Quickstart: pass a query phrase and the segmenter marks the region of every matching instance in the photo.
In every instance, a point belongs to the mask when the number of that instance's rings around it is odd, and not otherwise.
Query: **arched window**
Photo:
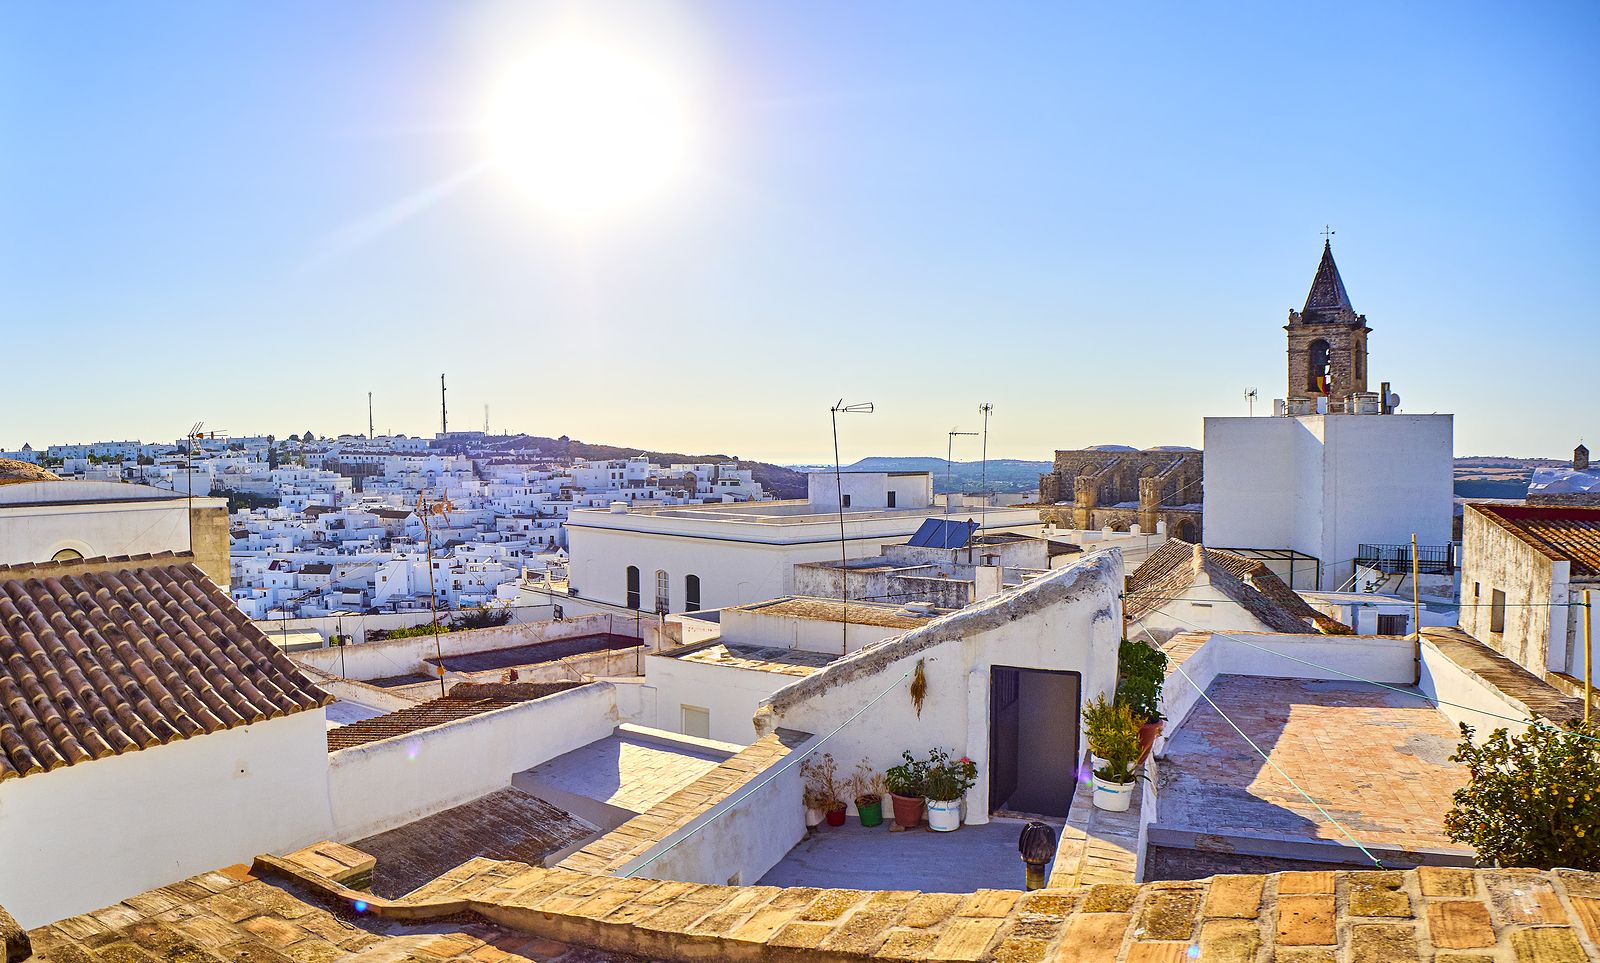
[[[1322,394],[1328,393],[1331,380],[1330,361],[1330,350],[1328,342],[1322,339],[1317,339],[1310,344],[1308,351],[1308,368],[1307,389],[1315,393]]]
[[[666,615],[670,610],[670,581],[668,573],[664,570],[657,570],[655,574],[655,612]]]
[[[81,552],[70,548],[64,548],[53,554],[52,561],[69,561],[82,559],[84,557]]]
[[[685,577],[685,611],[698,611],[700,607],[700,577],[692,574]]]
[[[640,571],[637,566],[628,566],[626,570],[626,607],[636,610],[640,608],[641,601],[640,584]]]

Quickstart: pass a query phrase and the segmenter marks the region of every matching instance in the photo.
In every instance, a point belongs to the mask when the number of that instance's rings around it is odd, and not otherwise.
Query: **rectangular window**
[[[896,508],[896,492],[892,490],[887,492],[887,508]]]
[[[1498,589],[1493,589],[1491,598],[1490,631],[1494,633],[1504,633],[1505,619],[1506,597],[1504,592]]]
[[[1379,614],[1377,620],[1377,635],[1399,636],[1407,634],[1409,619],[1405,614]]]
[[[710,739],[710,723],[709,708],[681,704],[681,730],[683,734],[693,737],[706,739]]]
[[[842,507],[847,508],[851,507],[851,494],[844,494],[842,497]]]

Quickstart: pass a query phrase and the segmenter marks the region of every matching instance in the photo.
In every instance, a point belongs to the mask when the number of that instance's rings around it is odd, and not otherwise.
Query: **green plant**
[[[1108,702],[1102,694],[1085,706],[1082,713],[1085,729],[1091,752],[1106,761],[1104,765],[1095,771],[1095,775],[1109,782],[1127,783],[1133,780],[1133,765],[1140,755],[1139,730],[1146,720],[1135,714],[1127,704]]]
[[[961,798],[976,782],[977,766],[965,755],[959,759],[951,759],[949,754],[940,749],[932,749],[929,756],[923,794],[926,798],[937,801],[953,801]]]
[[[928,761],[915,759],[909,751],[903,751],[902,756],[903,762],[887,769],[885,773],[885,783],[889,792],[900,796],[919,797],[923,795],[928,773]]]
[[[1552,868],[1561,867],[1600,872],[1600,744],[1591,739],[1595,732],[1570,723],[1565,730],[1545,721],[1538,721],[1517,737],[1500,728],[1474,746],[1472,727],[1461,724],[1463,740],[1450,760],[1466,764],[1471,779],[1453,794],[1454,805],[1444,821],[1449,838],[1472,846],[1481,862],[1510,867]]]
[[[1119,649],[1119,680],[1114,701],[1128,706],[1136,716],[1143,717],[1146,722],[1156,722],[1164,719],[1159,710],[1168,659],[1164,652],[1143,642],[1123,639]]]

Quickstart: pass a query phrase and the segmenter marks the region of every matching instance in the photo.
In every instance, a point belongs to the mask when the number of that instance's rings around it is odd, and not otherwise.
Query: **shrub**
[[[825,753],[819,756],[810,756],[801,763],[801,774],[805,784],[804,795],[806,807],[829,811],[844,806],[840,798],[840,788],[837,777],[837,765],[831,754]]]
[[[1164,652],[1143,642],[1123,639],[1119,651],[1119,663],[1120,675],[1115,697],[1116,702],[1129,706],[1133,713],[1148,722],[1160,721],[1163,717],[1159,710],[1168,659]]]
[[[1106,764],[1095,771],[1096,775],[1110,782],[1125,783],[1133,780],[1133,765],[1140,755],[1139,729],[1145,720],[1135,714],[1127,704],[1108,702],[1102,694],[1083,708],[1082,714],[1091,752],[1105,760]]]
[[[928,761],[915,759],[909,751],[902,751],[903,762],[886,770],[885,775],[885,782],[889,792],[897,795],[919,797],[923,795],[928,773]]]
[[[976,782],[977,766],[965,755],[959,759],[951,759],[949,754],[939,749],[932,749],[929,756],[923,794],[926,798],[937,801],[953,801],[961,798]]]
[[[1498,729],[1476,746],[1472,743],[1473,728],[1461,725],[1463,740],[1450,760],[1466,764],[1471,782],[1454,793],[1454,806],[1445,818],[1449,838],[1472,846],[1481,862],[1510,867],[1549,868],[1561,867],[1600,872],[1600,743],[1581,737],[1595,734],[1571,723],[1565,730],[1538,720],[1521,735],[1511,737],[1505,729]]]

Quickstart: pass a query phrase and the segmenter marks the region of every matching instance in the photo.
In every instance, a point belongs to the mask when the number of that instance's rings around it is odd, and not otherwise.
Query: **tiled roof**
[[[328,730],[328,747],[330,752],[362,745],[436,726],[545,697],[584,684],[574,681],[541,683],[493,683],[489,684],[459,683],[446,695],[418,705]]]
[[[671,657],[686,661],[797,676],[807,676],[837,659],[837,655],[790,648],[744,645],[716,640],[698,646],[688,647],[667,653]]]
[[[863,602],[846,604],[836,599],[803,597],[797,596],[740,606],[741,610],[767,615],[825,621],[840,622],[847,618],[850,623],[900,629],[912,629],[928,624],[929,618],[901,614],[896,607]]]
[[[1469,503],[1468,507],[1492,521],[1552,559],[1570,561],[1572,575],[1582,577],[1600,577],[1600,507],[1511,505],[1503,504]]]
[[[228,595],[193,563],[110,569],[61,565],[44,577],[0,577],[0,780],[34,774],[324,706],[334,700],[311,683],[236,607]]]
[[[1129,576],[1124,602],[1128,617],[1137,619],[1154,612],[1183,595],[1203,571],[1213,589],[1247,609],[1254,617],[1277,632],[1304,633],[1314,626],[1326,632],[1344,632],[1347,627],[1315,610],[1259,561],[1235,553],[1212,549],[1172,538],[1155,551]]]

